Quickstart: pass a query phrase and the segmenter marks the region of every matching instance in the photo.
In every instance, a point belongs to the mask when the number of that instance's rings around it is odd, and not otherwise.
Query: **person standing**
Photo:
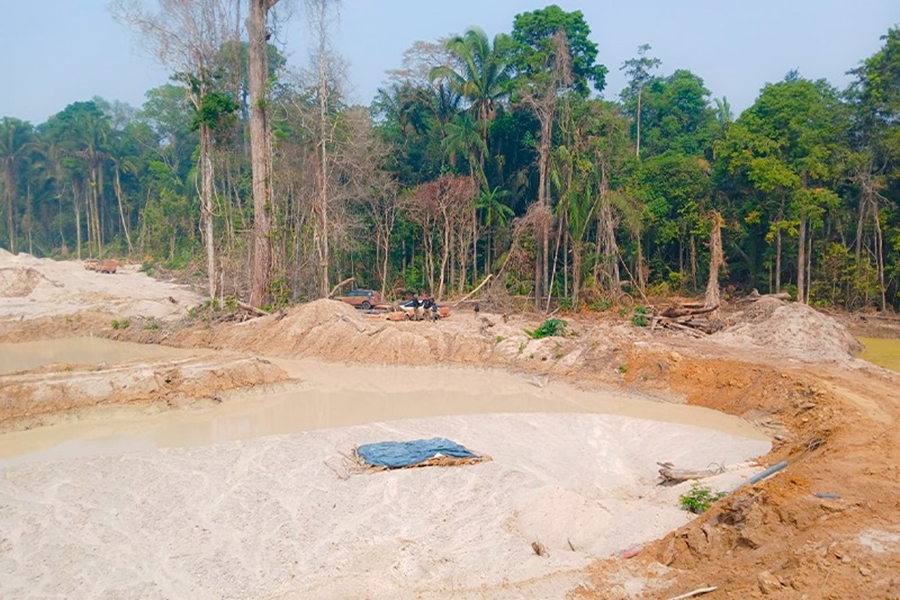
[[[411,301],[411,305],[413,309],[413,321],[420,321],[420,314],[419,309],[421,305],[418,294],[414,294],[414,295]]]
[[[432,297],[428,295],[424,300],[422,304],[423,312],[426,319],[430,320],[434,320],[431,313],[435,303]]]

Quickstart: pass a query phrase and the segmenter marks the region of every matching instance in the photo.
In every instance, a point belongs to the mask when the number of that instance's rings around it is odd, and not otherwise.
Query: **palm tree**
[[[15,118],[5,117],[0,122],[0,172],[3,182],[7,220],[7,227],[10,250],[14,255],[17,251],[16,246],[16,237],[14,199],[17,191],[18,165],[20,160],[32,145],[33,130],[30,124]]]
[[[468,101],[472,115],[478,124],[485,147],[485,151],[480,155],[480,163],[483,167],[487,144],[489,124],[496,114],[497,103],[508,93],[507,83],[509,79],[508,64],[498,50],[498,46],[502,46],[506,37],[503,33],[495,37],[492,43],[482,29],[472,26],[461,36],[456,36],[446,41],[446,49],[459,61],[456,69],[445,66],[436,67],[430,72],[433,80],[442,79],[446,80],[450,88]]]
[[[482,212],[485,225],[487,229],[487,254],[485,263],[488,270],[491,270],[493,247],[493,232],[495,228],[505,226],[514,213],[513,209],[501,201],[501,198],[509,196],[510,192],[497,186],[489,190],[484,190],[476,200],[476,209]]]

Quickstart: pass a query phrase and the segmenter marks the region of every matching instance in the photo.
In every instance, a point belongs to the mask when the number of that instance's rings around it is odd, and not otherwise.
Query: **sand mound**
[[[5,268],[0,270],[0,297],[22,297],[30,295],[40,281],[42,277],[35,269],[29,268],[19,269]]]
[[[290,309],[285,315],[275,315],[225,327],[215,333],[213,344],[218,347],[284,356],[317,357],[332,360],[357,360],[365,362],[396,362],[413,365],[429,364],[437,360],[453,360],[457,362],[477,363],[490,353],[495,342],[495,336],[483,333],[477,321],[451,318],[437,324],[425,322],[390,322],[382,315],[368,315],[338,301],[323,299]],[[176,338],[179,345],[195,343],[190,336],[201,335],[196,332],[185,332]],[[518,334],[524,339],[524,332]]]
[[[777,353],[808,362],[827,360],[846,360],[861,350],[861,346],[844,325],[831,317],[823,314],[804,304],[798,303],[788,303],[778,299],[764,297],[753,303],[737,317],[738,324],[714,335],[715,339],[730,345],[743,345],[749,343]]]

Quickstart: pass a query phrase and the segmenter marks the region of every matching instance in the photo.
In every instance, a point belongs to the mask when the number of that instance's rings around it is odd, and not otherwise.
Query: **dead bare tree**
[[[553,52],[548,55],[549,64],[545,65],[553,73],[549,83],[544,89],[526,90],[522,95],[522,103],[533,111],[540,124],[538,140],[538,203],[550,211],[550,193],[551,189],[550,166],[553,126],[561,89],[571,84],[572,77],[571,60],[564,30],[560,30],[553,37]],[[543,294],[549,295],[549,249],[550,227],[552,223],[548,221],[547,226],[541,233],[541,242],[540,251],[536,252],[535,269],[535,308],[541,311]]]
[[[212,90],[215,57],[226,42],[233,39],[235,19],[232,0],[112,0],[111,9],[116,19],[136,29],[153,55],[184,82],[189,100],[197,112],[201,110],[204,99]],[[216,296],[216,255],[214,231],[214,170],[212,157],[213,145],[213,131],[206,119],[199,119],[200,152],[198,161],[201,173],[199,191],[201,210],[201,231],[206,249],[209,293],[211,299]]]
[[[305,0],[312,33],[316,40],[315,61],[316,80],[315,99],[317,110],[314,132],[317,165],[315,181],[317,194],[314,206],[317,228],[315,239],[319,262],[321,294],[326,296],[330,288],[330,270],[331,266],[329,189],[332,167],[329,149],[333,141],[333,124],[330,114],[333,105],[332,92],[335,87],[335,81],[331,72],[332,55],[330,48],[329,32],[333,16],[331,12],[339,10],[339,0]]]

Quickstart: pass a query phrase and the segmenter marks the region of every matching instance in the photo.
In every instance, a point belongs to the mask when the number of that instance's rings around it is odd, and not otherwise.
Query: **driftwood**
[[[676,469],[673,464],[668,462],[657,462],[660,467],[659,472],[662,479],[661,483],[665,484],[705,478],[725,472],[725,468],[720,465],[712,466],[705,469]]]
[[[349,283],[355,280],[355,277],[350,277],[336,284],[331,290],[328,295],[328,298],[332,298],[338,289],[344,285]]]

